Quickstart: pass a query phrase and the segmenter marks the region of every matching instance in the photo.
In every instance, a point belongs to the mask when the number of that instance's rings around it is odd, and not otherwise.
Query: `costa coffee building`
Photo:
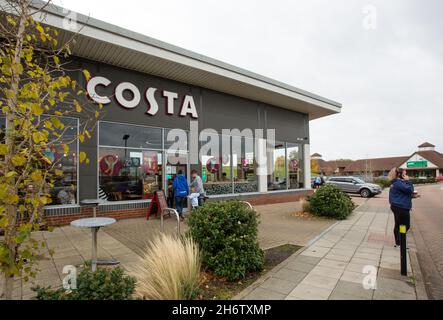
[[[341,112],[341,104],[294,87],[146,36],[51,5],[44,15],[34,17],[43,23],[59,29],[60,41],[66,41],[78,31],[73,51],[72,65],[78,69],[88,69],[92,78],[87,84],[81,74],[73,76],[86,87],[91,100],[104,105],[103,114],[90,140],[71,146],[72,154],[59,155],[56,149],[52,151],[55,157],[61,157],[64,174],[52,192],[53,205],[46,209],[46,217],[55,223],[62,224],[90,214],[90,210],[81,206],[81,200],[103,198],[108,200],[100,206],[100,215],[122,218],[146,216],[152,196],[156,190],[164,190],[168,197],[173,179],[180,170],[190,179],[190,170],[197,169],[202,177],[207,194],[211,200],[238,198],[257,204],[293,201],[310,192],[310,158],[309,121]],[[248,143],[248,138],[241,138],[241,150],[220,151],[218,157],[198,155],[199,150],[191,150],[193,139],[201,139],[200,133],[208,129],[221,135],[220,141],[231,141],[238,132],[261,129],[265,132],[259,143]],[[172,129],[182,129],[187,134],[185,148],[179,153],[169,154],[168,149],[173,143],[166,138]],[[267,170],[259,169],[255,159],[258,152],[266,153]],[[275,148],[266,147],[267,129],[275,129]],[[81,151],[87,152],[90,164],[79,164],[77,154]],[[63,119],[75,128],[81,119]],[[226,134],[226,130],[239,129]],[[199,140],[198,147],[205,144]]]

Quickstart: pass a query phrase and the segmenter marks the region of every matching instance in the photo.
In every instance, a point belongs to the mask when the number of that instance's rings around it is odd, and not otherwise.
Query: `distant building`
[[[427,142],[419,146],[417,151],[408,156],[368,159],[352,160],[337,160],[327,161],[323,160],[321,155],[317,153],[311,156],[311,166],[314,174],[318,174],[327,176],[340,175],[348,175],[363,176],[369,178],[387,176],[390,170],[395,167],[405,168],[409,176],[417,178],[430,178],[430,177],[443,179],[443,154],[435,150],[435,145]]]

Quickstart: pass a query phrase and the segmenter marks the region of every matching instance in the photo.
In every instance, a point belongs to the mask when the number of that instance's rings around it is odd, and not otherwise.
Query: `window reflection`
[[[70,118],[58,118],[63,123],[64,127],[61,138],[51,134],[49,136],[49,141],[47,149],[45,151],[45,158],[52,163],[50,163],[53,169],[61,170],[63,174],[55,179],[54,186],[50,191],[51,201],[52,199],[51,205],[73,205],[78,203],[77,195],[78,169],[77,165],[78,157],[78,143],[77,139],[78,131],[78,119]],[[68,150],[64,150],[64,144],[68,145]],[[41,117],[44,118],[51,119],[52,117],[46,116]]]
[[[233,166],[234,188],[234,193],[249,193],[258,191],[258,183],[255,166],[254,149],[255,151],[254,139],[247,138],[243,137],[232,137],[233,153],[232,151]]]
[[[287,167],[289,179],[289,189],[299,189],[304,187],[304,182],[302,168],[302,159],[300,150],[300,146],[298,144],[288,143],[287,146]]]
[[[102,199],[110,201],[122,201],[148,199],[152,198],[154,193],[162,188],[162,153],[157,151],[113,148],[109,148],[101,147],[99,154],[99,192]]]
[[[99,152],[99,195],[100,199],[110,201],[125,201],[134,200],[151,199],[155,192],[162,189],[163,156],[162,155],[162,129],[130,125],[105,122],[100,122],[99,129],[99,139],[100,143]]]
[[[119,124],[107,122],[100,122],[100,135],[99,140],[101,146],[108,146],[132,148],[150,149],[161,150],[162,148],[162,129],[123,124]]]
[[[0,142],[4,143],[5,139],[6,129],[6,119],[4,117],[0,117]]]
[[[269,145],[267,147],[268,171],[271,174],[268,174],[268,191],[277,190],[283,190],[287,189],[286,172],[286,156],[285,143],[280,142],[276,142],[275,146]]]
[[[218,150],[212,150],[205,155],[201,154],[202,173],[202,177],[204,184],[204,188],[207,195],[214,195],[233,194],[232,176],[231,165],[232,167],[232,161],[230,149],[230,136],[221,135],[218,137],[214,136],[213,138],[220,142],[213,145],[219,147]],[[223,145],[225,146],[225,150],[223,150]]]

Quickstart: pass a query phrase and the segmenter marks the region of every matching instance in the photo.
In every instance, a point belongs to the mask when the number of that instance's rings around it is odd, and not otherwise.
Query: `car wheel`
[[[369,198],[371,195],[371,193],[369,189],[362,189],[360,192],[361,197],[365,198]]]

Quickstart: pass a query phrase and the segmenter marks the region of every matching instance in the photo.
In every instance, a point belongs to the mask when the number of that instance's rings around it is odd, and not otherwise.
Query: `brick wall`
[[[270,193],[259,195],[241,195],[234,197],[219,197],[210,199],[209,201],[215,201],[226,200],[234,198],[243,201],[248,201],[254,206],[298,201],[303,198],[305,198],[314,192],[311,190],[297,190],[285,192]],[[101,206],[97,213],[97,217],[110,217],[118,220],[134,218],[146,218],[149,208],[149,203],[137,203],[135,204],[120,204]],[[91,218],[93,215],[93,208],[76,207],[71,208],[51,208],[46,210],[46,220],[48,225],[57,226],[69,225],[72,221],[83,218]]]
[[[74,220],[85,218],[92,218],[93,216],[92,210],[81,210],[81,212],[77,214],[69,215],[59,215],[47,216],[46,219],[47,224],[51,226],[61,226],[70,224]],[[138,208],[140,209],[123,210],[119,211],[101,212],[97,212],[97,217],[107,217],[114,218],[117,220],[146,217],[148,209]]]

